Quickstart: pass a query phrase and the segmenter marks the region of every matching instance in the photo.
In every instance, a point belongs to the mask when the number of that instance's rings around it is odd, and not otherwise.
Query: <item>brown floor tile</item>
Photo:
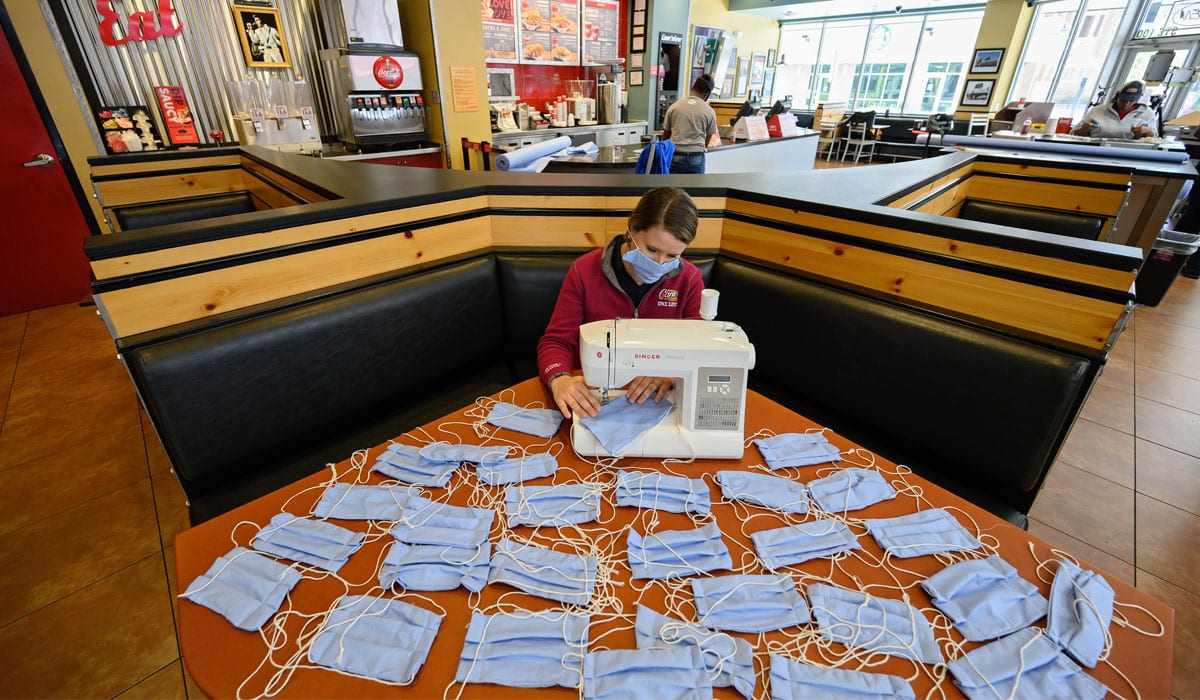
[[[5,573],[0,579],[0,625],[13,621],[161,550],[155,519],[149,478],[0,537],[0,570]]]
[[[1161,600],[1175,609],[1172,691],[1174,697],[1183,699],[1200,698],[1200,596],[1177,587],[1144,571],[1139,570],[1137,588]],[[1157,629],[1153,621],[1134,610],[1126,610],[1131,622],[1141,629]]]
[[[1200,380],[1147,367],[1139,367],[1136,371],[1136,390],[1137,396],[1149,399],[1194,413],[1200,414]]]
[[[0,426],[1,424],[7,408],[18,358],[18,351],[13,350],[9,351],[0,351]]]
[[[1129,394],[1133,393],[1135,376],[1133,359],[1110,355],[1101,374],[1097,379],[1097,385]]]
[[[1134,438],[1132,434],[1120,431],[1088,420],[1081,419],[1076,421],[1057,459],[1128,488],[1134,488]]]
[[[0,352],[15,351],[19,349],[27,326],[28,318],[28,313],[18,313],[4,316],[0,316]]]
[[[1134,409],[1133,398],[1128,391],[1112,388],[1105,385],[1098,384],[1093,387],[1080,413],[1081,417],[1117,430],[1133,434],[1134,430]]]
[[[1030,513],[1030,517],[1119,559],[1129,562],[1134,561],[1134,491],[1062,462],[1057,462],[1051,469]]]
[[[140,427],[135,425],[103,435],[89,442],[63,446],[54,453],[8,469],[0,470],[0,535],[64,511],[100,496],[148,478],[148,470]],[[69,478],[64,478],[64,467],[69,474]]]
[[[1037,520],[1030,518],[1028,532],[1032,535],[1041,539],[1058,549],[1065,551],[1090,568],[1099,570],[1112,577],[1133,585],[1135,580],[1135,570],[1133,564],[1122,560],[1087,544],[1059,530]]]
[[[180,657],[175,640],[161,554],[156,552],[58,601],[0,629],[0,655],[6,662],[0,665],[0,686],[8,697],[114,697]]]
[[[157,435],[147,413],[143,409],[139,411],[143,437],[150,467],[150,474],[157,474],[171,469],[171,464]]]
[[[9,467],[60,451],[64,440],[76,443],[91,441],[109,433],[138,424],[137,401],[131,385],[127,383],[125,387],[68,401],[48,404],[42,397],[29,401],[11,400],[0,436],[0,468]]]
[[[186,664],[184,664],[184,672],[187,696],[190,700],[203,700],[208,697],[199,687],[192,678],[190,673],[187,672]]]
[[[1183,347],[1165,342],[1157,342],[1150,340],[1139,346],[1137,367],[1147,369],[1154,369],[1200,381],[1200,338],[1197,338],[1191,348]]]
[[[1200,516],[1174,507],[1139,493],[1136,500],[1136,526],[1137,564],[1138,568],[1193,593],[1200,594],[1200,549],[1194,545],[1200,538]]]
[[[123,366],[112,357],[78,357],[31,363],[24,352],[15,372],[12,390],[12,402],[26,402],[36,406],[39,400],[43,403],[60,403],[102,392],[126,391],[131,389],[131,383]]]
[[[1137,422],[1137,437],[1200,458],[1200,414],[1192,413],[1143,398],[1136,398]]]
[[[181,660],[176,660],[117,696],[118,700],[182,700],[187,698]]]
[[[1138,440],[1136,444],[1137,465],[1136,478],[1137,492],[1200,516],[1200,458],[1187,455],[1144,440]]]
[[[186,499],[177,479],[173,473],[168,471],[158,473],[152,476],[156,511],[161,543],[164,548],[172,545],[177,534],[191,527]]]

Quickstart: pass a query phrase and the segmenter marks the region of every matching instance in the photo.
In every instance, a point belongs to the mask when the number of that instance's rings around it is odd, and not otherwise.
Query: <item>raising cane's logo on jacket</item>
[[[658,304],[659,307],[673,308],[678,306],[679,293],[677,289],[666,288],[661,290],[658,295],[659,299]]]

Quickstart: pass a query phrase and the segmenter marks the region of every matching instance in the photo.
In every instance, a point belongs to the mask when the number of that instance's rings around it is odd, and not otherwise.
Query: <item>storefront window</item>
[[[982,9],[947,13],[890,13],[867,17],[833,19],[783,25],[781,32],[780,53],[785,61],[776,74],[776,94],[792,94],[794,107],[812,109],[824,101],[844,101],[848,110],[922,114],[953,111],[967,66],[963,57],[971,55],[982,18]]]

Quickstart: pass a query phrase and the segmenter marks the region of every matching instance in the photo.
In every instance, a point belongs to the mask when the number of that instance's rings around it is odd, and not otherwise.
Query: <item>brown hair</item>
[[[630,231],[645,231],[659,225],[685,244],[690,244],[695,238],[698,222],[697,208],[691,197],[681,189],[673,187],[661,187],[648,191],[640,200],[628,219],[628,227]]]

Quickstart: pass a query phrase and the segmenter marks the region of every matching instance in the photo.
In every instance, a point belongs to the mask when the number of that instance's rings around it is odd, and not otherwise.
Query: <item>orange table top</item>
[[[286,697],[515,697],[578,698],[578,689],[522,689],[483,684],[458,685],[453,679],[472,609],[497,613],[497,605],[536,611],[562,608],[559,603],[525,594],[504,584],[490,584],[477,596],[463,590],[420,593],[381,592],[377,572],[390,536],[378,525],[371,537],[334,578],[308,572],[260,634],[238,630],[221,616],[184,598],[178,601],[182,656],[193,679],[205,693],[215,697],[257,697],[268,693]],[[866,518],[892,517],[932,507],[946,507],[967,529],[995,550],[1048,598],[1054,564],[1037,571],[1039,562],[1055,562],[1059,556],[1048,544],[944,490],[860,448],[833,434],[826,435],[848,461],[773,472],[807,482],[841,468],[874,464],[899,491],[897,498],[834,517],[847,521],[863,549],[846,558],[814,560],[788,568],[803,594],[806,584],[820,581],[896,599],[903,591],[931,622],[946,661],[980,645],[963,641],[931,603],[918,582],[947,565],[934,556],[887,560],[860,520]],[[399,687],[311,666],[296,640],[314,629],[335,600],[345,593],[395,597],[445,615],[429,655],[412,684]],[[658,531],[697,527],[687,516],[615,506],[610,488],[605,493],[600,522],[579,526],[581,533],[615,552],[613,598],[592,614],[589,649],[635,649],[633,621],[638,601],[664,614],[671,599],[694,615],[688,578],[662,584],[631,580],[625,557],[625,533],[630,526],[644,534],[656,515]],[[307,516],[336,471],[338,481],[386,482],[381,474],[367,472],[384,445],[349,460],[183,532],[176,539],[177,594],[237,544],[248,547],[254,533],[280,511]],[[1105,576],[1117,595],[1109,659],[1086,671],[1121,696],[1153,698],[1170,696],[1174,612],[1161,602],[1112,577]],[[767,697],[768,647],[822,664],[897,675],[909,680],[918,697],[962,697],[944,669],[891,656],[856,654],[836,643],[817,644],[813,625],[760,635],[737,634],[754,644],[758,678],[755,697]],[[799,522],[800,517],[723,501],[712,475],[719,470],[745,468],[763,463],[756,447],[750,446],[741,460],[699,460],[690,464],[663,464],[657,460],[620,460],[618,468],[667,471],[707,481],[713,497],[712,510],[736,566],[748,573],[768,573],[756,560],[748,534]],[[396,439],[414,446],[440,440],[470,444],[512,442],[542,453],[559,442],[558,473],[525,484],[568,483],[594,474],[596,468],[571,452],[567,422],[550,441],[484,425],[492,435],[479,435],[473,425],[487,415],[484,401]],[[746,431],[801,432],[818,426],[780,405],[750,391],[747,401]],[[460,467],[446,489],[426,488],[428,497],[466,506],[471,495],[491,494],[502,505],[504,486],[477,488],[473,466]],[[521,405],[548,404],[548,394],[534,378],[492,397]],[[524,526],[499,534],[506,523],[501,511],[490,536],[493,543],[502,535],[530,539],[534,530]],[[533,541],[552,548],[556,530],[544,527]],[[367,522],[337,520],[338,526],[367,532]],[[740,698],[732,688],[719,688],[715,697]],[[603,466],[601,478],[615,478],[617,469]],[[293,657],[303,660],[302,668],[286,668]],[[1126,617],[1130,626],[1117,625],[1116,617]]]

